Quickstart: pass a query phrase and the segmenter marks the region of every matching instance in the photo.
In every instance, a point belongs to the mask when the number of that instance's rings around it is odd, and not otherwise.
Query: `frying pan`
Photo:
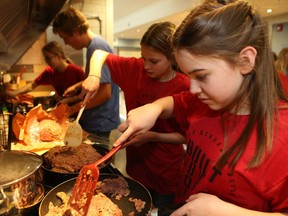
[[[124,178],[128,183],[130,193],[127,197],[123,196],[119,201],[106,194],[105,195],[109,197],[122,211],[124,216],[126,216],[130,213],[134,211],[135,216],[148,215],[149,212],[152,206],[152,199],[150,194],[148,190],[141,184],[136,181],[129,178]],[[39,216],[45,216],[48,212],[49,207],[49,203],[52,202],[56,206],[61,205],[61,200],[55,196],[60,191],[70,194],[76,180],[76,178],[73,178],[62,183],[55,187],[46,194],[40,205],[39,210]],[[128,200],[130,198],[136,198],[146,202],[145,206],[140,213],[136,211],[134,207],[134,203],[133,203]],[[100,174],[99,181],[103,181],[104,179],[111,178],[117,178],[121,175],[113,174]]]
[[[79,172],[71,173],[62,173],[56,172],[51,170],[49,163],[48,165],[44,158],[45,152],[42,156],[43,160],[43,164],[42,167],[44,175],[44,183],[45,187],[50,188],[52,188],[57,185],[67,180],[74,178],[78,176]],[[97,152],[104,156],[105,155],[109,152],[108,146],[107,148],[106,146],[99,144],[92,144],[93,148],[95,148]],[[101,174],[101,170],[108,166],[111,162],[113,158],[111,158],[107,160],[103,166],[101,166],[99,170]]]

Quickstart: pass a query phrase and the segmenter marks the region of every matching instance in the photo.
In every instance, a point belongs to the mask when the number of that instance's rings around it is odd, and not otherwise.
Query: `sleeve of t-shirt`
[[[34,81],[34,83],[36,83],[38,85],[50,85],[51,83],[50,77],[49,74],[51,73],[52,69],[51,67],[47,67]]]
[[[121,57],[117,55],[111,54],[109,54],[106,59],[106,65],[109,67],[111,76],[114,83],[115,82],[121,89],[125,88],[125,86],[129,85],[130,87],[137,84],[141,75],[140,73],[141,73],[144,67],[143,68],[143,63],[142,59],[140,59],[132,57]]]

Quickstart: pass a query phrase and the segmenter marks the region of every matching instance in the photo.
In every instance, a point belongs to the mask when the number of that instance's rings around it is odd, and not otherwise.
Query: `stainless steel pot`
[[[23,151],[19,151],[14,150],[10,151],[0,151],[0,156],[0,215],[31,215],[31,211],[34,211],[39,205],[44,196],[44,188],[42,183],[43,179],[42,168],[41,170],[42,162],[42,158],[38,155],[34,153]]]

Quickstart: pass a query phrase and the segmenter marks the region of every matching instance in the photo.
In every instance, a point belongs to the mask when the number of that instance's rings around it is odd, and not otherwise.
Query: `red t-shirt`
[[[187,146],[187,154],[186,154],[176,197],[176,203],[184,202],[191,194],[195,194],[201,192],[212,194],[217,196],[223,200],[237,205],[242,207],[260,211],[275,212],[273,211],[288,212],[288,200],[287,196],[288,190],[288,138],[287,134],[288,128],[288,110],[279,110],[279,127],[275,130],[274,145],[271,153],[259,167],[252,169],[246,169],[247,163],[254,154],[256,140],[254,131],[250,139],[246,150],[236,166],[233,174],[225,167],[220,172],[214,165],[223,148],[224,135],[221,122],[221,118],[229,114],[211,110],[194,95],[184,94],[174,95],[174,111],[175,117],[178,123],[186,128]],[[237,138],[248,120],[249,115],[234,115],[230,114],[231,119],[228,126],[231,130],[227,132],[235,134],[232,140]],[[233,123],[235,119],[237,123],[236,127]]]
[[[288,78],[283,72],[279,72],[278,74],[280,78],[281,83],[285,94],[287,98],[288,96]]]
[[[132,178],[140,182],[148,188],[156,191],[162,194],[170,194],[175,192],[179,174],[179,168],[182,164],[184,150],[181,144],[178,145],[166,143],[148,143],[139,147],[135,147],[131,146],[127,147],[127,162],[126,171]],[[165,82],[160,82],[149,77],[144,69],[144,63],[142,58],[127,58],[109,54],[106,60],[106,63],[109,67],[112,79],[124,91],[125,101],[127,111],[151,102],[162,97],[189,90],[190,86],[190,79],[185,75],[179,72],[172,80]],[[182,132],[175,122],[175,118],[170,120],[158,120],[152,130],[159,132]]]
[[[61,72],[55,70],[49,66],[34,80],[35,83],[39,85],[52,85],[55,90],[59,96],[62,96],[65,90],[69,87],[85,79],[85,74],[82,68],[76,65],[72,64],[68,64],[68,66],[65,71]]]

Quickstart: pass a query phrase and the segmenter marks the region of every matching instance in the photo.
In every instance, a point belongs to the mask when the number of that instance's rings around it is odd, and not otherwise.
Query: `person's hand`
[[[146,143],[151,142],[152,139],[152,142],[155,136],[156,133],[157,135],[157,132],[149,131],[145,132],[147,133],[136,134],[138,135],[133,135],[128,139],[123,146],[124,147],[126,147],[130,145],[137,146],[139,147],[140,146]]]
[[[63,96],[64,97],[68,97],[76,95],[78,90],[81,90],[76,87],[78,86],[73,85],[69,87],[64,91]]]
[[[222,215],[218,213],[222,211],[222,209],[225,213],[225,210],[229,204],[229,203],[226,202],[218,198],[217,196],[209,194],[203,193],[199,193],[197,194],[191,195],[186,201],[187,203],[172,213],[170,216],[181,216],[185,215],[190,216],[205,216]]]
[[[5,94],[10,97],[13,98],[15,98],[17,96],[17,92],[13,90],[10,90],[6,89]]]
[[[154,104],[147,104],[145,105],[137,108],[130,111],[127,116],[127,120],[118,127],[119,131],[124,133],[116,140],[116,141],[113,146],[115,147],[127,141],[132,135],[135,136],[139,134],[144,133],[151,129],[154,125],[157,119],[161,112],[158,107]]]
[[[77,94],[76,96],[66,97],[58,101],[57,105],[64,104],[70,105],[78,102],[82,100],[82,98],[80,98]]]
[[[79,96],[83,98],[84,96],[85,95],[86,95],[84,100],[83,103],[84,104],[88,103],[95,95],[97,92],[100,86],[100,81],[99,77],[93,76],[89,76],[83,81],[82,86],[82,90]]]

